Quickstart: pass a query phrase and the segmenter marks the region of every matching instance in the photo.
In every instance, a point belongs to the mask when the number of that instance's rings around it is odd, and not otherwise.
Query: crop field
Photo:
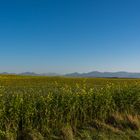
[[[0,78],[0,140],[140,140],[140,79],[117,79],[109,78],[111,79],[103,78],[73,78],[55,77],[23,76],[5,75],[1,75]]]

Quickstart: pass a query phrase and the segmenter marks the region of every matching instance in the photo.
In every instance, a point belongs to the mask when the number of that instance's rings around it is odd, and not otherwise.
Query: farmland
[[[136,140],[140,140],[140,79],[117,79],[109,78],[111,79],[103,78],[73,78],[55,77],[23,76],[5,75],[1,75],[0,78],[0,140],[71,140]]]

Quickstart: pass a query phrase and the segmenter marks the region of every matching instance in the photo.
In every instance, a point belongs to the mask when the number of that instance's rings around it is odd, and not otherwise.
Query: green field
[[[15,76],[7,76],[1,75],[0,78],[0,140],[140,140],[140,80],[136,79],[118,79],[86,78],[73,78],[53,77],[49,77]]]

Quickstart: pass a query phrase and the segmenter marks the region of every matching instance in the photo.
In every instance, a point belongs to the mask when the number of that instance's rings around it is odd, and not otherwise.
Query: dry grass
[[[62,128],[62,132],[64,140],[74,140],[74,138],[73,131],[70,125],[67,125]]]
[[[140,130],[140,119],[139,115],[135,115],[125,114],[116,113],[114,114],[106,120],[106,124],[107,123],[113,126],[114,127],[119,129],[122,130],[126,129],[137,130],[137,131]]]

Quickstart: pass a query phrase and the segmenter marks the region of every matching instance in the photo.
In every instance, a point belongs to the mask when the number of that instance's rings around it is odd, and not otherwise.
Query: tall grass
[[[38,77],[2,76],[0,79],[0,139],[10,138],[15,139],[34,139],[31,137],[36,137],[36,139],[70,139],[67,135],[69,134],[72,140],[77,134],[78,130],[89,126],[93,127],[98,128],[97,121],[100,125],[103,123],[108,123],[108,125],[112,124],[115,128],[115,117],[112,116],[115,114],[123,114],[124,116],[140,116],[140,81],[135,79],[129,80],[131,79],[101,79],[71,78],[66,78],[54,77],[56,78]],[[139,122],[139,118],[137,117],[137,125]],[[123,117],[123,121],[126,120],[126,117]],[[127,122],[127,123],[131,120],[127,118]]]

